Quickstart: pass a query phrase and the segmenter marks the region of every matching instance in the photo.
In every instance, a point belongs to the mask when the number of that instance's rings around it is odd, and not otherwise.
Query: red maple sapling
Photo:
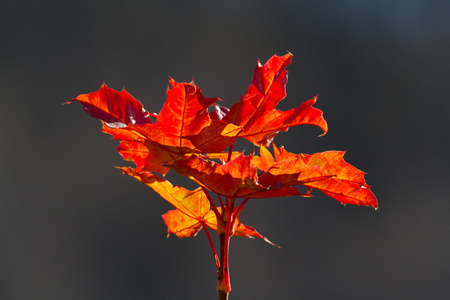
[[[218,98],[206,98],[194,83],[177,83],[170,78],[167,99],[159,114],[146,112],[141,103],[124,90],[119,92],[108,88],[105,84],[96,92],[80,95],[68,102],[79,101],[88,114],[103,121],[102,131],[110,134],[119,141],[118,151],[124,159],[135,163],[136,168],[124,167],[120,168],[123,173],[133,177],[145,184],[176,208],[161,216],[171,233],[181,238],[194,236],[204,228],[213,252],[218,276],[217,290],[220,299],[227,299],[231,289],[228,265],[230,236],[256,237],[276,246],[250,226],[242,224],[239,217],[246,202],[252,198],[266,198],[290,196],[311,197],[310,191],[315,188],[344,204],[366,205],[377,208],[377,200],[364,179],[364,173],[343,160],[344,152],[330,151],[308,155],[291,153],[273,144],[273,140],[279,132],[287,131],[292,126],[308,124],[318,126],[325,134],[328,129],[321,110],[312,106],[317,102],[315,97],[288,111],[277,110],[276,105],[286,96],[287,68],[293,56],[289,53],[280,57],[275,55],[264,65],[258,63],[255,69],[252,82],[244,96],[229,109],[217,104]],[[179,186],[174,186],[164,177],[171,169],[196,182],[200,187],[191,191]],[[244,138],[260,148],[259,155],[233,151],[234,144],[238,138]],[[210,228],[220,236],[220,254],[217,254],[209,232]],[[300,192],[296,186],[306,186],[308,191]],[[269,151],[270,143],[273,150]]]

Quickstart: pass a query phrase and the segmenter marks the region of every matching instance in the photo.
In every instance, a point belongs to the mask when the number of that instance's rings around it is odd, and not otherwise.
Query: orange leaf
[[[239,133],[238,137],[244,137],[256,145],[261,145],[268,147],[278,132],[286,131],[292,126],[306,124],[314,125],[319,127],[324,131],[324,135],[327,131],[327,125],[322,115],[322,111],[312,107],[316,100],[316,97],[289,111],[281,111],[274,109],[277,105],[286,95],[287,71],[284,69],[291,63],[292,55],[290,53],[280,57],[275,55],[263,66],[259,62],[255,70],[252,83],[248,89],[246,95],[242,97],[240,101],[233,106],[223,120],[243,127],[243,130]]]
[[[233,159],[229,162],[222,165],[206,159],[197,155],[193,155],[186,159],[181,159],[174,162],[170,167],[181,174],[194,180],[201,185],[215,193],[228,197],[235,198],[268,198],[272,197],[300,195],[299,191],[295,188],[285,185],[263,185],[258,182],[257,168],[253,163],[253,155],[245,156],[242,154]]]
[[[178,186],[174,187],[169,181],[161,178],[148,172],[138,172],[134,169],[125,167],[124,168],[120,168],[124,174],[132,176],[151,188],[176,208],[176,210],[172,210],[162,216],[164,221],[168,227],[168,234],[172,233],[181,238],[195,236],[202,227],[204,223],[203,219],[210,210],[210,205],[208,200],[202,189],[200,187],[195,190],[191,191]]]
[[[202,153],[215,153],[220,152],[227,148],[229,145],[234,144],[236,136],[242,128],[233,124],[220,121],[213,120],[210,125],[202,129],[198,134],[191,136],[185,136],[192,144],[192,146],[195,150],[195,152]]]
[[[257,168],[263,171],[263,172],[267,172],[273,165],[274,164],[274,160],[270,152],[263,146],[261,146],[260,149],[260,157],[256,156],[254,156],[253,161]]]
[[[188,216],[176,208],[175,210],[171,210],[161,216],[163,220],[168,228],[168,233],[167,238],[170,234],[174,234],[180,238],[193,237],[202,229],[202,222]]]
[[[274,179],[284,184],[291,185],[301,185],[317,189],[339,201],[344,204],[351,204],[372,206],[378,208],[377,200],[364,179],[364,173],[343,160],[344,151],[329,151],[310,155],[304,154],[295,154],[287,152],[284,148],[278,148],[273,144],[275,156],[275,163],[268,171],[268,176],[272,175]]]
[[[195,155],[183,160],[179,160],[173,163],[170,167],[180,173],[193,179],[201,185],[210,190],[218,194],[228,197],[239,197],[242,190],[250,188],[256,190],[261,190],[264,188],[257,185],[257,169],[251,162],[252,157],[250,155],[246,157],[242,154],[227,163],[222,165]]]

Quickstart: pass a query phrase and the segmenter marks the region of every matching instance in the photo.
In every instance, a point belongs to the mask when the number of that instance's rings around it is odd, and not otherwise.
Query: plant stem
[[[231,287],[229,271],[229,245],[231,236],[232,224],[233,226],[232,217],[232,211],[233,213],[235,199],[233,198],[229,199],[228,196],[225,200],[226,212],[225,210],[226,221],[225,232],[219,234],[220,240],[220,265],[218,283],[217,289],[219,296],[219,300],[228,299],[228,295],[231,290]]]
[[[250,198],[245,198],[242,202],[238,207],[236,211],[235,210],[235,214],[237,214],[238,215],[243,208],[246,203],[249,199]]]
[[[240,213],[244,207],[245,203],[250,199],[248,198],[247,198],[243,200],[243,201],[234,212],[233,214],[230,228],[234,228],[236,221],[238,218]]]
[[[221,198],[220,194],[217,194],[219,202],[221,207],[221,211],[224,211],[225,209],[223,202]]]
[[[229,293],[221,292],[223,291],[218,291],[219,296],[219,300],[227,300],[228,298]]]
[[[217,209],[209,193],[205,187],[201,186],[201,187],[207,198],[210,204],[211,209],[214,211],[216,217],[218,229],[221,228],[225,229],[225,225],[221,214]],[[223,213],[223,210],[222,211]]]
[[[228,163],[231,159],[234,146],[234,144],[230,145],[228,153],[227,161]]]
[[[220,239],[220,264],[217,289],[219,297],[219,300],[228,300],[228,295],[231,290],[231,286],[230,281],[228,269],[228,259],[225,259],[225,256],[228,255],[228,249],[225,248],[229,246],[229,241],[230,237],[225,234],[227,233],[223,233],[219,235]]]
[[[225,204],[224,206],[219,194],[218,196],[219,200],[222,210],[222,216],[221,221],[225,221],[224,218],[226,216],[225,228],[225,232],[218,231],[220,239],[220,262],[217,291],[218,291],[219,300],[227,300],[231,287],[229,272],[229,254],[230,232],[233,228],[234,222],[232,222],[232,217],[234,206],[235,198],[230,200],[227,196],[225,200]],[[230,162],[234,145],[233,143],[229,148],[227,162]],[[216,214],[218,226],[219,226],[219,219],[217,214]]]
[[[207,224],[203,224],[203,227],[207,236],[208,240],[212,250],[216,266],[217,273],[219,274],[220,266],[220,264],[216,251],[212,240],[208,229],[206,225]]]

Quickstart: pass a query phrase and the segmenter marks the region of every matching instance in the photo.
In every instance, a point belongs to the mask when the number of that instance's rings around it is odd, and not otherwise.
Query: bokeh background
[[[104,81],[109,87],[119,90],[124,87],[150,111],[159,112],[164,102],[169,75],[179,82],[194,79],[207,97],[220,97],[228,108],[248,89],[257,59],[264,62],[274,54],[283,55],[289,51],[295,55],[289,70],[288,97],[279,104],[280,109],[287,110],[319,94],[317,105],[323,112],[331,130],[319,139],[320,130],[311,126],[296,127],[277,136],[274,142],[292,152],[310,153],[328,150],[347,150],[346,160],[366,172],[366,179],[379,199],[379,209],[344,205],[315,191],[315,197],[253,200],[248,203],[240,219],[283,247],[279,250],[260,240],[233,238],[231,245],[231,299],[448,299],[450,295],[450,217],[449,189],[450,2],[425,0],[320,1],[15,1],[0,0],[0,162],[0,299],[216,299],[216,276],[212,256],[204,232],[192,239],[166,238],[166,228],[160,216],[172,207],[139,182],[120,173],[112,165],[127,166],[115,150],[118,143],[100,132],[101,122],[89,117],[78,104],[60,105],[80,94],[96,91]],[[255,148],[248,143],[248,153]]]

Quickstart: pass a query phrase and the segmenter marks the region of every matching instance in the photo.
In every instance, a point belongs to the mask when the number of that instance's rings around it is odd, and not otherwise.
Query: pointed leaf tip
[[[342,203],[377,207],[377,199],[370,189],[370,186],[366,184],[364,177],[365,173],[346,162],[343,158],[345,152],[341,151],[327,151],[310,155],[306,154],[296,154],[288,152],[283,148],[279,148],[273,145],[275,156],[275,163],[268,171],[277,181],[289,185],[301,185],[319,190]]]
[[[104,82],[100,89],[95,92],[87,94],[82,94],[66,103],[70,103],[76,101],[81,102],[85,111],[92,117],[102,120],[112,128],[122,128],[128,125],[132,125],[152,123],[150,116],[154,115],[146,111],[141,103],[128,93],[124,89],[120,92],[109,88]]]
[[[315,125],[320,127],[325,133],[328,129],[321,110],[312,107],[316,98],[307,101],[298,107],[287,111],[280,111],[275,108],[280,101],[286,97],[287,72],[286,68],[291,62],[293,55],[289,53],[283,56],[274,56],[268,60],[266,64],[262,65],[258,62],[253,76],[252,83],[243,97],[241,97],[241,101],[232,106],[229,113],[225,116],[224,120],[244,128],[237,137],[243,137],[258,146],[268,147],[276,135],[280,132],[287,131],[290,127],[300,125]]]

